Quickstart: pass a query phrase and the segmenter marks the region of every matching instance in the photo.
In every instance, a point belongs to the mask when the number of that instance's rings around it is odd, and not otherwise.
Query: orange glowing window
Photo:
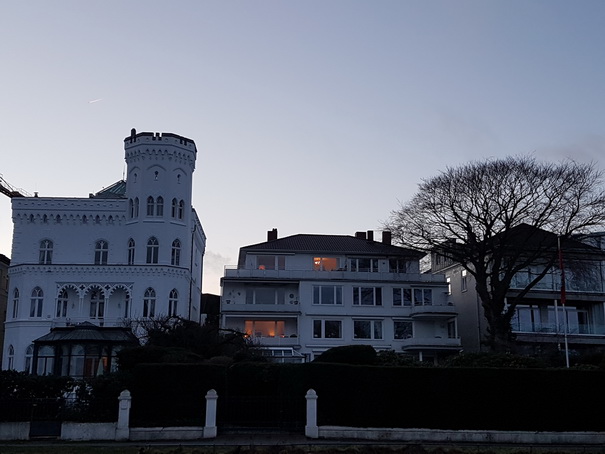
[[[314,257],[314,270],[325,271],[330,271],[335,270],[339,268],[339,262],[338,258],[328,257]]]

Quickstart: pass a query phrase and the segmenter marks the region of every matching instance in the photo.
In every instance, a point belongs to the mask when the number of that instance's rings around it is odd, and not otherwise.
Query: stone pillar
[[[129,440],[129,419],[131,404],[131,393],[127,390],[123,390],[120,394],[118,398],[119,402],[119,407],[118,420],[116,430],[116,440]]]
[[[215,438],[217,435],[216,417],[217,415],[217,403],[218,395],[216,390],[212,389],[207,392],[205,397],[206,401],[206,410],[205,425],[203,433],[203,438]]]
[[[306,395],[306,417],[305,436],[311,438],[319,438],[319,433],[317,423],[317,401],[318,397],[316,393],[313,389],[309,389]]]

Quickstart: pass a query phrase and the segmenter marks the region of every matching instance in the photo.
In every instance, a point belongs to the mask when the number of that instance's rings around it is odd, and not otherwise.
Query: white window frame
[[[343,339],[342,324],[343,326],[342,320],[332,319],[314,319],[312,322],[312,333],[314,339]],[[327,337],[326,323],[332,324],[333,323],[338,325],[338,336],[331,336]]]
[[[343,305],[343,286],[337,285],[313,285],[313,296],[312,303],[315,305]],[[330,300],[325,298],[331,293],[332,302],[325,302]]]
[[[383,325],[383,321],[376,319],[353,319],[353,338],[363,340],[383,340],[384,336]],[[358,333],[361,324],[368,324],[369,335],[366,337],[359,336]]]
[[[365,287],[353,287],[353,306],[382,306],[382,287]],[[364,301],[367,296],[369,296],[369,291],[371,291],[372,297],[372,303],[370,304]]]

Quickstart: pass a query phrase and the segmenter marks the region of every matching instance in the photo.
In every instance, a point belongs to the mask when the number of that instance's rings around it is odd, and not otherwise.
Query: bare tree
[[[435,252],[462,266],[473,276],[488,325],[487,343],[495,350],[507,349],[511,337],[511,319],[514,314],[516,303],[557,264],[557,242],[566,241],[574,234],[587,233],[605,222],[605,191],[603,187],[603,173],[593,164],[583,164],[568,160],[558,163],[539,163],[532,157],[509,157],[469,163],[456,168],[448,168],[438,176],[422,181],[417,192],[410,201],[401,204],[384,224],[384,228],[391,230],[394,239],[402,245],[426,252]],[[541,270],[515,298],[507,303],[506,296],[515,274],[531,265],[539,265]]]

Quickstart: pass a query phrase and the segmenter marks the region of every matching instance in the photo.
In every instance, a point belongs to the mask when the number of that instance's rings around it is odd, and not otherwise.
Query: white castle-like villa
[[[192,181],[197,152],[194,141],[172,133],[135,132],[134,128],[124,142],[127,178],[85,198],[63,197],[12,197],[12,214],[14,227],[2,369],[12,369],[42,374],[90,376],[116,369],[115,354],[122,348],[137,341],[128,328],[132,320],[152,319],[164,315],[173,315],[202,322],[201,305],[202,273],[206,239],[202,226],[192,205]]]

